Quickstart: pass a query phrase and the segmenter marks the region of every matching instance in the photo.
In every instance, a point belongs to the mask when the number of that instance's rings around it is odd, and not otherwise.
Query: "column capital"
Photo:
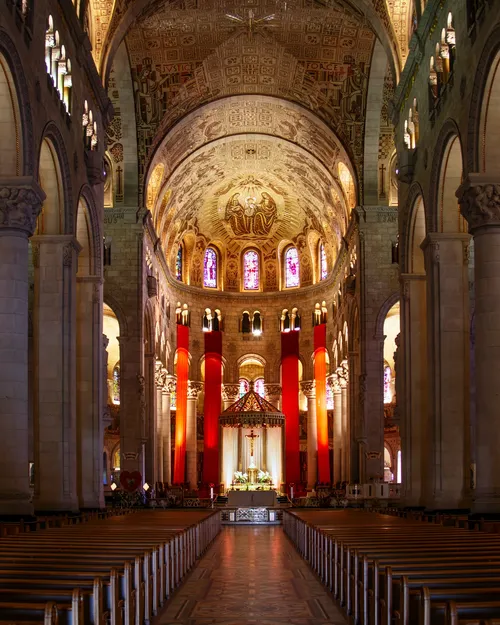
[[[163,388],[163,392],[166,394],[170,394],[176,390],[176,380],[174,376],[168,374],[166,370],[165,371],[165,379]]]
[[[349,380],[349,369],[347,361],[343,361],[336,371],[338,378],[339,383],[341,388],[346,388],[347,384]]]
[[[22,177],[0,178],[0,233],[9,230],[15,230],[24,232],[27,236],[31,236],[34,232],[36,227],[36,222],[41,210],[42,204],[45,198],[45,194],[33,177],[29,176]]]
[[[202,382],[194,381],[188,381],[188,399],[189,399],[197,400],[199,393],[203,392],[204,385]]]
[[[281,385],[279,384],[269,383],[264,385],[266,399],[272,403],[274,399],[275,400],[280,398],[281,392]]]
[[[222,386],[222,395],[223,401],[227,401],[233,403],[238,399],[240,389],[239,384],[235,383],[224,383]]]
[[[312,399],[316,397],[315,386],[315,382],[314,380],[311,380],[307,381],[303,381],[300,383],[301,389],[303,393],[306,397],[308,399]]]
[[[489,174],[469,174],[456,193],[460,206],[461,213],[468,223],[470,232],[473,233],[480,228],[485,227],[500,227],[500,180]]]
[[[326,380],[328,385],[329,385],[332,390],[333,393],[340,393],[341,389],[338,375],[337,373],[333,373],[328,376]]]

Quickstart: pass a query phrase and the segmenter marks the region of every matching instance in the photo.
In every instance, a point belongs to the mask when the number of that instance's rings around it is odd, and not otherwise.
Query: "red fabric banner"
[[[219,330],[205,333],[205,386],[204,409],[204,446],[203,469],[203,482],[207,484],[211,483],[218,486],[220,481],[219,462],[219,416],[221,411],[222,391],[222,334]]]
[[[323,483],[330,483],[330,469],[327,410],[326,403],[326,324],[322,324],[314,327],[314,374],[315,380],[316,402],[317,434],[318,456],[318,482]]]
[[[299,421],[299,331],[281,332],[282,394],[282,410],[285,416],[285,479],[287,486],[291,483],[297,485],[300,480]]]
[[[187,397],[189,366],[189,326],[177,325],[177,357],[176,374],[177,378],[176,389],[176,408],[175,431],[175,443],[174,472],[173,483],[180,484],[185,482],[186,450],[186,430],[187,408]]]

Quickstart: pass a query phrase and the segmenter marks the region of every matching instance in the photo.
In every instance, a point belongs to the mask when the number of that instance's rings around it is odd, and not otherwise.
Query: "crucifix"
[[[385,169],[386,169],[384,164],[380,164],[380,190],[379,197],[384,198],[385,198]]]
[[[259,435],[255,435],[253,429],[251,429],[251,431],[249,435],[245,435],[246,438],[249,439],[250,443],[250,462],[249,469],[255,468],[254,457],[254,443],[255,439],[259,437]]]
[[[123,169],[119,166],[118,165],[117,172],[117,186],[116,197],[117,201],[123,201],[123,196],[122,177]]]

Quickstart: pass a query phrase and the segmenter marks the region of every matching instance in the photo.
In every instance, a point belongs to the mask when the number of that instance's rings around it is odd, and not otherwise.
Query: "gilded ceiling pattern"
[[[364,119],[369,68],[374,41],[374,34],[365,20],[346,9],[302,8],[302,3],[298,7],[275,15],[274,19],[251,30],[247,9],[230,8],[207,10],[168,10],[156,12],[145,18],[130,30],[126,39],[136,91],[140,158],[144,162],[156,134],[161,139],[180,118],[202,104],[224,96],[255,93],[273,95],[300,103],[321,117],[342,140],[358,170],[362,162]],[[267,8],[264,4],[263,10],[255,9],[256,19],[265,17]],[[241,15],[241,23],[236,23],[225,14]]]

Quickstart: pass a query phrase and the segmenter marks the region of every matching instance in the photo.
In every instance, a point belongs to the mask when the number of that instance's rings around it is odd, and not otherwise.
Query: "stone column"
[[[301,382],[301,389],[307,399],[307,488],[312,490],[317,482],[317,432],[316,407],[315,382],[313,380]]]
[[[163,464],[163,481],[171,485],[172,478],[171,457],[171,400],[171,393],[175,391],[175,379],[171,376],[166,375],[162,398],[162,426]]]
[[[77,256],[81,247],[72,235],[41,235],[32,237],[32,255],[34,270],[33,334],[34,340],[34,384],[33,391],[35,490],[34,504],[37,511],[74,511],[78,510],[77,482],[76,372],[74,355],[76,351],[76,278]],[[102,459],[98,466],[102,470]],[[102,369],[100,373],[102,385]]]
[[[199,393],[203,390],[203,382],[188,381],[188,388],[187,414],[186,433],[186,456],[187,480],[190,484],[190,489],[196,489],[198,481],[197,466],[197,402]]]
[[[401,426],[402,454],[402,481],[405,506],[416,507],[422,505],[423,471],[423,441],[428,437],[427,428],[428,414],[427,405],[428,401],[427,386],[428,369],[427,358],[426,276],[422,274],[401,274],[402,295],[401,304],[401,342],[403,367],[401,372],[397,372],[398,377],[404,376],[402,383],[402,395],[397,396],[398,407],[402,413]]]
[[[164,482],[163,471],[164,462],[163,459],[163,435],[162,431],[163,417],[163,406],[162,402],[163,392],[167,372],[162,362],[157,360],[155,370],[156,402],[155,426],[156,458],[157,462],[156,477],[156,481]]]
[[[338,375],[334,373],[327,378],[327,382],[332,389],[334,400],[334,455],[333,478],[333,482],[340,482],[342,473],[342,434],[342,397],[341,388]]]
[[[500,403],[500,386],[498,382],[498,373],[500,366],[500,179],[493,180],[485,174],[469,174],[464,184],[457,190],[462,214],[469,224],[469,230],[474,238],[475,325],[476,420],[476,488],[473,494],[473,504],[472,508],[475,513],[500,513],[500,429],[498,423],[498,411]]]
[[[81,508],[99,508],[104,506],[103,486],[101,476],[103,437],[103,426],[101,408],[103,391],[102,386],[102,278],[95,276],[77,277],[77,383],[76,387],[77,415],[77,455],[79,467],[78,480],[78,490],[79,504]]]
[[[424,251],[427,285],[428,363],[429,420],[428,441],[424,448],[427,452],[424,462],[428,469],[423,502],[428,509],[457,509],[469,507],[468,488],[470,466],[469,397],[470,324],[468,282],[468,250],[470,234],[429,233],[422,244]]]
[[[146,434],[145,430],[146,422],[145,381],[142,368],[143,358],[143,343],[139,336],[121,336],[119,337],[120,351],[120,380],[121,384],[120,425],[121,471],[139,471],[144,476],[142,449]]]
[[[0,314],[2,320],[0,327],[0,416],[2,431],[0,442],[0,515],[30,515],[33,511],[29,493],[28,426],[28,238],[33,234],[44,197],[44,193],[30,176],[7,179],[0,179]]]
[[[349,482],[350,476],[349,472],[350,462],[350,451],[349,428],[349,406],[348,401],[349,393],[348,394],[349,369],[345,360],[337,370],[338,379],[341,389],[341,404],[342,408],[341,412],[342,424],[342,445],[341,468],[341,481]]]

